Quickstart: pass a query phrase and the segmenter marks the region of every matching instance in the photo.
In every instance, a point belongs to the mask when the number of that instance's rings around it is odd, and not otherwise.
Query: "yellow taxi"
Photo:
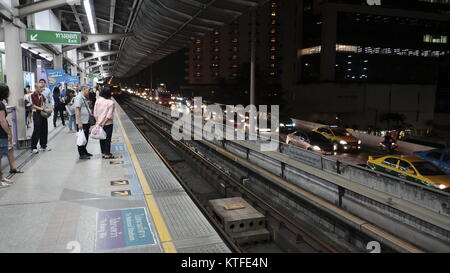
[[[450,192],[450,175],[447,175],[441,170],[433,164],[414,155],[402,155],[398,156],[394,155],[389,155],[387,156],[379,157],[375,158],[370,155],[367,164],[371,169],[389,174],[413,182],[422,184],[448,192]]]
[[[322,127],[311,130],[321,134],[326,138],[334,144],[338,145],[339,150],[349,151],[354,150],[360,150],[362,142],[357,138],[350,134],[346,129],[334,126],[325,126],[327,127]]]

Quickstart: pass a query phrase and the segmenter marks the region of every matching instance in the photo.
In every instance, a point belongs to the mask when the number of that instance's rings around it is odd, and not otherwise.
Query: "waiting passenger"
[[[67,92],[67,97],[66,95],[65,101],[67,102],[66,107],[66,111],[68,115],[68,123],[69,131],[71,132],[75,130],[75,110],[73,104],[74,106],[75,95],[75,91],[69,89]]]
[[[105,140],[100,140],[100,145],[103,159],[113,159],[114,157],[111,153],[111,141],[113,129],[113,120],[115,108],[115,105],[111,98],[111,90],[109,86],[105,86],[100,92],[100,96],[97,100],[94,109],[94,116],[97,122],[97,125],[101,126],[106,133],[107,136]]]
[[[6,106],[1,102],[9,97],[9,86],[2,84],[0,84],[0,167],[1,165],[1,158],[8,155],[8,147],[9,143],[12,139],[11,131],[7,121],[7,115]],[[7,187],[11,185],[12,181],[4,177],[0,168],[0,187]]]
[[[45,79],[40,79],[39,82],[41,84],[42,88],[42,94],[45,98],[46,102],[50,107],[51,104],[52,108],[54,106],[54,102],[53,97],[51,90],[47,87],[47,83],[46,83]]]
[[[77,126],[77,131],[83,130],[87,141],[89,140],[90,127],[89,120],[91,114],[91,110],[90,110],[88,105],[89,87],[87,86],[82,86],[81,91],[75,98],[74,104],[76,119]],[[93,155],[87,152],[87,142],[86,145],[78,146],[78,150],[80,159],[89,159]]]
[[[37,143],[39,142],[41,151],[51,151],[51,149],[47,147],[48,135],[48,118],[51,114],[53,110],[50,108],[46,107],[46,99],[43,94],[43,84],[35,84],[36,91],[31,95],[34,128],[33,130],[31,148],[33,153],[37,154],[39,152],[37,149]]]
[[[26,86],[28,87],[24,89],[24,102],[26,114],[26,124],[27,128],[30,128],[30,124],[32,121],[32,109],[31,98],[31,94],[29,91],[29,86]]]
[[[7,156],[9,163],[10,169],[9,173],[12,174],[14,174],[25,173],[21,170],[16,168],[14,150],[14,145],[15,147],[16,143],[15,144],[12,138],[8,140],[8,156]],[[7,117],[6,117],[11,133],[12,131],[12,119],[11,115],[7,115]],[[9,100],[5,99],[2,101],[7,108],[8,105],[8,101]]]
[[[61,99],[61,93],[60,89],[61,87],[61,83],[60,83],[54,88],[53,93],[53,99],[55,104],[54,106],[54,110],[53,123],[55,128],[56,126],[56,122],[59,114],[61,117],[61,121],[63,126],[65,126],[64,113],[64,108],[65,106],[62,100]]]

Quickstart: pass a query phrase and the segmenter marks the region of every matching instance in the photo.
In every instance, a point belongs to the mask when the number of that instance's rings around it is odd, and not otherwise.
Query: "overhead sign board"
[[[81,32],[52,31],[42,30],[33,30],[27,29],[26,32],[27,43],[39,43],[50,44],[73,45],[81,45]]]

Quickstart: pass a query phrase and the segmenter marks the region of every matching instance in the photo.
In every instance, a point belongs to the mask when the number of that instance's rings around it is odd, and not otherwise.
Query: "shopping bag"
[[[91,133],[90,137],[94,139],[96,139],[103,140],[107,138],[106,133],[101,126],[97,125],[91,130]]]
[[[84,133],[84,130],[79,130],[77,133],[77,145],[79,146],[83,146],[87,144],[87,140]]]

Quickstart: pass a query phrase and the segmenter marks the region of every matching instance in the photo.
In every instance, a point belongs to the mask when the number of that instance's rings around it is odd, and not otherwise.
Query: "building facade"
[[[257,19],[257,94],[264,99],[256,102],[276,101],[268,98],[282,97],[289,107],[285,110],[296,117],[333,124],[337,117],[347,126],[360,128],[386,127],[382,117],[391,112],[403,116],[403,122],[421,130],[430,127],[435,116],[437,85],[441,63],[450,53],[450,2],[446,0],[383,0],[377,1],[355,0],[285,0],[281,1],[270,1],[255,12]],[[250,56],[251,16],[247,15],[241,17],[229,26],[224,26],[197,40],[190,46],[187,55],[187,80],[194,90],[204,90],[202,94],[213,95],[237,92],[233,97],[248,96],[248,87],[239,85],[248,81]],[[224,90],[216,91],[221,85]]]

